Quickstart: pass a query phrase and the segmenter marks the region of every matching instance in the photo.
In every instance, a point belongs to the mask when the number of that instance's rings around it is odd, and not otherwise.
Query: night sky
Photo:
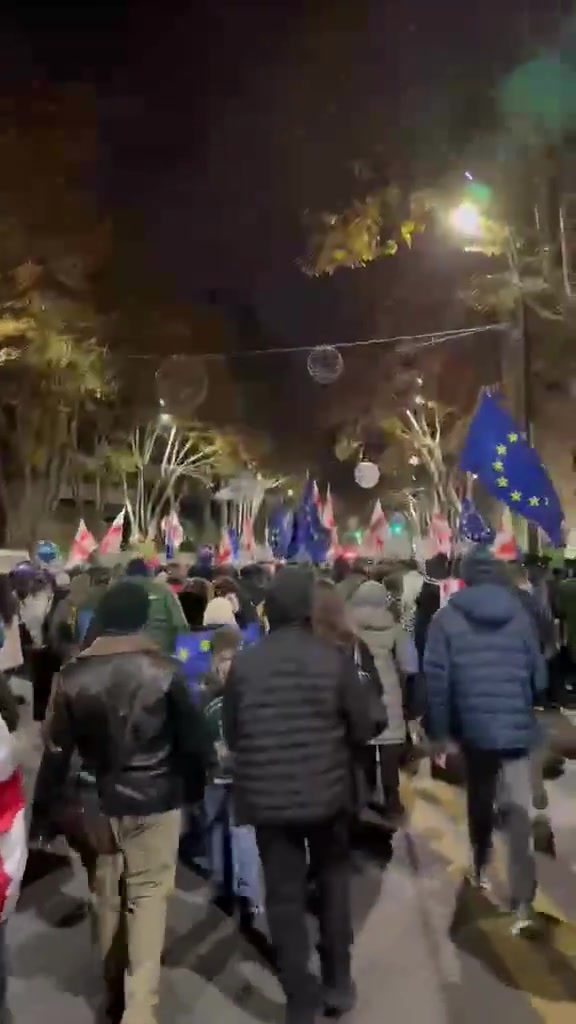
[[[57,3],[14,0],[12,17],[4,24],[3,73],[38,73],[55,79],[93,81],[98,94],[104,157],[102,188],[121,214],[130,211],[141,230],[135,247],[144,268],[162,276],[182,296],[216,287],[251,292],[275,285],[288,275],[301,246],[301,211],[329,207],[350,192],[352,161],[362,158],[380,161],[404,174],[418,172],[417,161],[431,160],[453,131],[464,129],[473,112],[465,101],[481,90],[488,92],[501,74],[552,34],[569,2],[529,0],[464,4],[457,0],[353,0],[258,0],[198,0],[191,4],[163,2]]]
[[[474,3],[449,0],[232,0],[99,2],[92,4],[12,1],[12,13],[3,17],[1,80],[37,78],[90,84],[97,94],[101,155],[98,183],[103,205],[113,213],[118,286],[143,297],[178,303],[211,303],[235,311],[249,345],[260,331],[270,345],[349,340],[378,332],[421,330],[454,325],[453,268],[448,258],[441,268],[434,253],[407,261],[387,260],[365,272],[342,272],[327,282],[309,281],[296,267],[304,242],[303,212],[334,208],[350,199],[356,187],[352,165],[359,160],[398,180],[417,184],[445,171],[491,115],[491,96],[502,75],[558,37],[571,0],[485,0]],[[415,275],[427,275],[427,288],[414,288]]]

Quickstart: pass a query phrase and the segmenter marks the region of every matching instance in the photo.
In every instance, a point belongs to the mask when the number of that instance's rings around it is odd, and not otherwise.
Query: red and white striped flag
[[[375,555],[382,555],[385,549],[387,533],[387,521],[379,498],[375,503],[368,528],[365,532],[363,540],[363,545],[366,549],[367,553]]]
[[[435,548],[435,553],[450,556],[452,549],[452,532],[447,519],[441,512],[434,512],[431,518],[429,530],[429,536]]]
[[[16,761],[13,742],[5,723],[0,718],[0,920],[5,921],[16,905],[27,860],[27,831],[25,817],[25,805],[22,775]]]
[[[99,553],[107,555],[110,554],[116,554],[120,551],[124,526],[125,511],[124,507],[118,515],[117,515],[101,541],[99,547]]]
[[[81,519],[71,546],[67,562],[67,568],[71,568],[87,561],[91,554],[97,549],[98,545],[93,535],[86,525],[83,519]]]
[[[337,528],[336,526],[334,510],[330,487],[328,486],[325,502],[322,511],[321,521],[323,525],[330,533],[330,545],[327,556],[328,561],[333,560],[339,556],[340,548]]]

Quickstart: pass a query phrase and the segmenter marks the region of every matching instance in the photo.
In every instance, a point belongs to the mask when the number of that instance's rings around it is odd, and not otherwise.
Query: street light
[[[453,230],[466,237],[471,238],[478,238],[482,235],[483,229],[482,218],[479,209],[474,203],[468,202],[463,202],[449,213],[449,222]]]
[[[516,321],[513,330],[509,332],[508,342],[504,351],[505,360],[503,370],[503,377],[509,389],[514,413],[518,418],[525,430],[529,443],[532,443],[532,425],[531,348],[526,319],[525,299],[523,294],[517,246],[513,231],[509,225],[505,225],[505,240],[504,251],[508,263],[510,278],[515,291]],[[452,229],[465,239],[472,240],[486,240],[489,235],[490,222],[482,217],[479,204],[465,200],[447,216]],[[530,552],[538,552],[538,540],[537,531],[532,524],[528,523],[528,548]],[[467,172],[468,180],[474,180]],[[484,187],[488,197],[490,192]]]

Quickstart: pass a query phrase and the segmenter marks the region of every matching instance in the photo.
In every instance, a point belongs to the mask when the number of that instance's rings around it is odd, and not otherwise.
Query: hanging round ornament
[[[354,470],[354,477],[357,484],[364,489],[372,489],[378,484],[380,477],[380,471],[377,465],[370,461],[366,460],[362,460],[356,466]]]
[[[340,377],[344,369],[344,361],[340,351],[332,346],[325,345],[314,347],[309,354],[307,361],[307,368],[309,374],[315,382],[324,385],[332,384]]]
[[[193,417],[206,398],[208,390],[208,374],[204,360],[192,356],[174,355],[163,361],[156,375],[156,384],[159,403],[165,415],[188,419]]]

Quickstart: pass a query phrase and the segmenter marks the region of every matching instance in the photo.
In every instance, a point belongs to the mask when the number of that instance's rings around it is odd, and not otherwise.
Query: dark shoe
[[[357,1000],[357,990],[354,982],[351,980],[344,985],[336,987],[328,987],[324,989],[323,997],[324,1007],[326,1015],[338,1017],[351,1012],[355,1007]]]
[[[532,831],[534,848],[536,852],[550,857],[556,859],[556,853],[555,836],[549,821],[545,816],[539,816],[534,819],[532,826]]]
[[[392,804],[386,804],[382,811],[382,824],[390,831],[395,832],[402,828],[405,824],[407,815],[406,808],[399,802]]]
[[[98,1024],[120,1024],[125,1010],[124,994],[108,995],[105,999],[98,1013],[97,1018]]]
[[[216,891],[213,896],[211,902],[213,907],[220,911],[223,915],[230,917],[234,916],[235,908],[235,901],[233,897],[222,891]]]
[[[317,1007],[290,1006],[288,1003],[285,1013],[285,1024],[316,1024],[317,1016]]]
[[[239,925],[241,932],[249,934],[254,931],[258,919],[262,913],[262,908],[254,906],[248,899],[241,897],[239,900]]]

